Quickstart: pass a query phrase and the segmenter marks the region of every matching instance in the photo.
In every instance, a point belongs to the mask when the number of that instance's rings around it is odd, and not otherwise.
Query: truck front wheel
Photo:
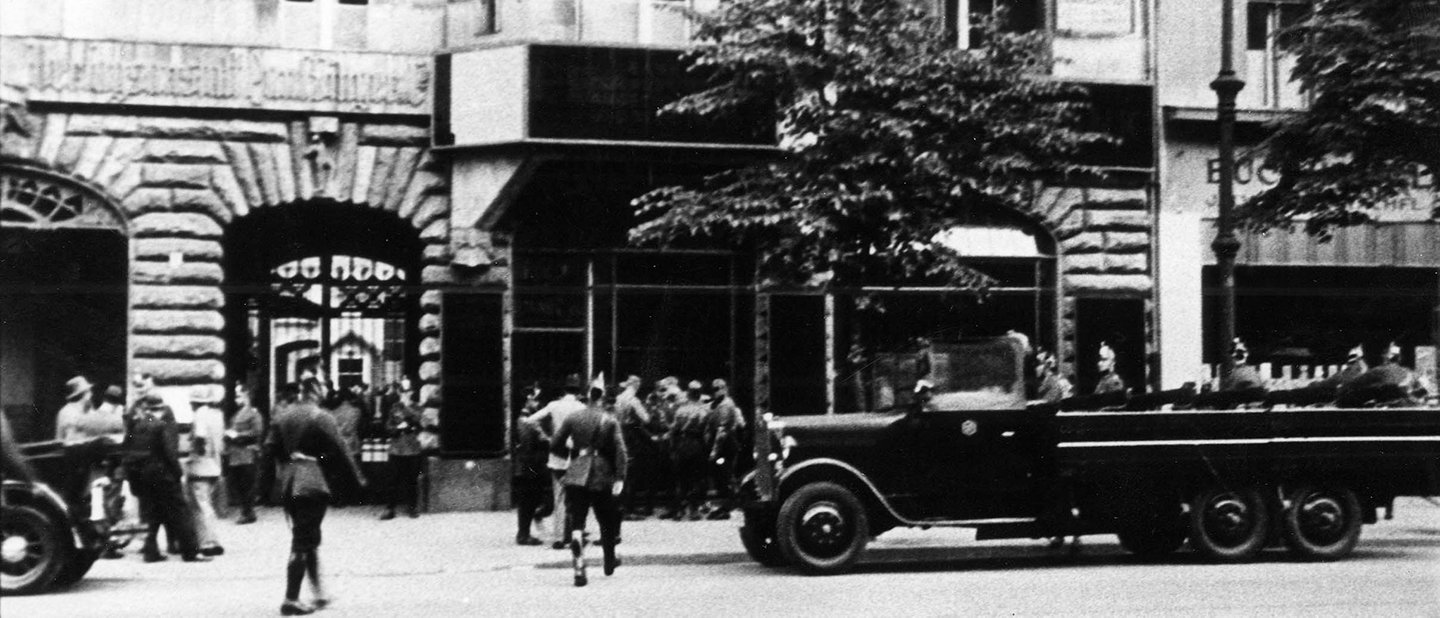
[[[776,537],[782,556],[790,563],[809,574],[834,574],[843,572],[852,566],[862,552],[869,538],[868,519],[864,506],[851,490],[832,482],[819,482],[803,486],[790,495],[782,504],[777,521]]]
[[[72,553],[66,527],[54,518],[32,507],[20,505],[6,505],[0,508],[0,592],[7,594],[30,594],[39,592],[52,585],[69,560]]]
[[[1299,558],[1318,561],[1337,560],[1349,554],[1358,542],[1363,522],[1360,504],[1354,492],[1346,487],[1326,487],[1304,486],[1291,493],[1281,523],[1282,536],[1288,549]]]
[[[1241,561],[1251,558],[1263,548],[1267,540],[1270,523],[1269,508],[1261,493],[1253,488],[1231,489],[1212,487],[1200,491],[1191,503],[1188,520],[1191,545],[1197,551],[1215,560],[1230,562]]]

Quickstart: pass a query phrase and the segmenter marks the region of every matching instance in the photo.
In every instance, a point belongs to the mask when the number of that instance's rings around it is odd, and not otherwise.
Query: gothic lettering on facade
[[[3,82],[27,87],[30,100],[93,103],[115,103],[225,107],[274,107],[363,112],[427,114],[430,67],[428,57],[396,54],[296,50],[13,37],[3,40]]]

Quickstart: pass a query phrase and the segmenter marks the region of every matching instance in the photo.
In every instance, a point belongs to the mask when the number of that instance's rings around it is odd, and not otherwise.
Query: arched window
[[[34,169],[0,166],[0,226],[35,228],[107,228],[125,231],[125,223],[118,213],[100,197],[64,177]]]

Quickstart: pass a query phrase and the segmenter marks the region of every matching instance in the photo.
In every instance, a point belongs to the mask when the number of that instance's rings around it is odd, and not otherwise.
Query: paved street
[[[1161,564],[1143,564],[1123,554],[1110,537],[1091,537],[1077,556],[1053,552],[1037,541],[976,542],[961,530],[895,530],[878,538],[855,574],[818,578],[762,568],[746,559],[734,533],[739,522],[627,522],[621,554],[625,563],[615,577],[606,578],[594,567],[589,587],[572,588],[565,553],[544,547],[514,547],[512,513],[454,513],[378,522],[369,508],[331,511],[322,556],[336,605],[319,616],[646,615],[672,616],[837,615],[1315,615],[1440,616],[1440,506],[1419,499],[1397,503],[1396,518],[1367,528],[1353,557],[1333,564],[1299,564],[1274,551],[1258,563],[1228,566],[1205,564],[1184,552]],[[276,614],[281,597],[287,535],[282,513],[271,509],[253,526],[222,524],[227,554],[208,564],[144,564],[133,553],[122,560],[100,562],[80,584],[67,592],[2,600],[5,618],[52,616],[251,616]]]

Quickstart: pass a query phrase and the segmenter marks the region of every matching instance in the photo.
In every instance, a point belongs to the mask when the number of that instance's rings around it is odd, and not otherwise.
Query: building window
[[[1276,36],[1286,29],[1303,21],[1310,14],[1310,3],[1302,0],[1266,0],[1250,2],[1247,6],[1246,35],[1247,73],[1244,77],[1247,83],[1254,85],[1254,92],[1261,97],[1260,104],[1266,107],[1297,107],[1304,104],[1295,86],[1289,84],[1294,59],[1287,51],[1288,43],[1283,36]]]
[[[943,0],[943,15],[947,36],[963,48],[975,48],[984,46],[983,33],[976,27],[981,19],[987,16],[1000,20],[1000,30],[1007,32],[1027,32],[1045,29],[1046,4],[1044,0]]]
[[[1262,2],[1249,2],[1247,9],[1247,50],[1284,49],[1284,40],[1275,39],[1275,34],[1302,21],[1310,12],[1309,3],[1304,1],[1267,0]]]

